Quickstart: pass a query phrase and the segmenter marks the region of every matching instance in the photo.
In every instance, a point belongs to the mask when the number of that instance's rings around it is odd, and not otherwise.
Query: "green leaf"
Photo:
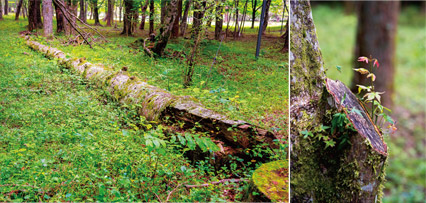
[[[337,65],[336,68],[341,74],[341,66]]]

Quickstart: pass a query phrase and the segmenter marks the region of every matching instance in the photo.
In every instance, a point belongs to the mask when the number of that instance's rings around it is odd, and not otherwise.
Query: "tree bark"
[[[74,28],[72,26],[76,24],[77,8],[78,6],[76,1],[72,0],[67,0],[65,5],[70,13],[75,14],[73,15],[67,15],[69,18],[69,20],[65,18],[64,17],[65,31],[65,35],[74,35],[76,32]]]
[[[173,38],[177,38],[179,35],[179,24],[182,14],[182,0],[178,0],[177,11],[177,15],[173,24],[173,27],[171,37]]]
[[[257,5],[257,0],[252,0],[252,22],[251,29],[254,29],[254,25],[255,21],[257,8],[256,9]]]
[[[3,16],[2,5],[1,0],[0,1],[0,20],[3,20]]]
[[[358,3],[359,10],[355,54],[355,66],[356,68],[365,66],[365,63],[358,62],[356,60],[359,56],[363,56],[377,58],[381,66],[373,72],[378,77],[374,83],[376,92],[386,92],[382,97],[381,101],[384,106],[388,107],[392,107],[392,98],[394,90],[395,59],[396,41],[396,33],[398,20],[399,6],[399,1],[380,2],[367,1]],[[366,85],[370,85],[370,78],[366,78],[365,76],[355,72],[352,79],[351,90],[354,92],[358,92],[357,84]]]
[[[106,26],[110,27],[111,26],[111,22],[113,19],[113,13],[114,7],[113,0],[108,0],[108,3],[107,8],[108,6],[106,17]]]
[[[43,26],[41,19],[41,14],[40,10],[41,2],[40,0],[29,0],[29,2],[28,7],[29,5],[28,11],[29,9],[28,19],[29,21],[28,30],[31,31],[35,29],[42,28]]]
[[[191,37],[192,39],[196,39],[198,35],[198,34],[201,30],[201,27],[203,23],[203,20],[205,12],[206,2],[205,0],[200,1],[196,0],[198,1],[194,1],[194,6],[193,19],[193,23]]]
[[[8,15],[9,8],[8,5],[8,0],[4,0],[5,3],[4,8],[4,15]]]
[[[149,6],[150,11],[149,16],[149,33],[150,35],[153,34],[154,30],[154,11],[155,13],[154,8],[154,0],[148,0],[150,1]]]
[[[138,13],[136,8],[134,7],[135,3],[134,0],[124,0],[125,8],[125,12],[123,18],[123,30],[121,34],[129,36],[129,35],[133,35],[133,34],[136,29],[138,17]]]
[[[64,31],[65,29],[64,21],[64,17],[62,12],[58,5],[57,5],[54,0],[53,4],[54,2],[56,17],[57,24],[57,28],[56,32],[59,33]],[[62,0],[57,0],[60,1]]]
[[[19,16],[22,8],[23,2],[23,0],[19,0],[16,8],[15,16],[15,20],[19,20]]]
[[[235,23],[233,36],[234,38],[235,39],[238,35],[237,31],[239,26],[238,22],[239,18],[239,0],[234,0],[235,3],[234,4],[236,12],[235,15]]]
[[[45,37],[49,37],[52,36],[53,32],[53,28],[52,24],[53,20],[53,15],[52,0],[43,0],[43,25],[44,33],[43,33]]]
[[[271,2],[271,0],[266,0],[266,7],[264,19],[262,30],[262,34],[263,33],[265,32],[268,25],[269,19],[270,15],[269,17],[269,13]]]
[[[141,21],[139,29],[142,30],[144,30],[146,18],[146,11],[148,7],[149,3],[149,0],[146,0],[146,3],[141,5]]]
[[[79,17],[83,22],[87,23],[87,12],[86,7],[85,0],[80,0],[80,12]]]
[[[185,2],[185,6],[183,15],[181,21],[180,30],[181,36],[184,36],[186,32],[187,26],[187,19],[189,11],[190,6],[192,2],[192,0],[186,0]]]
[[[216,8],[216,13],[215,30],[215,40],[220,40],[220,38],[222,33],[223,21],[223,7],[222,2],[223,4],[224,0],[220,0],[220,2],[218,6]]]
[[[291,33],[290,66],[291,82],[290,86],[291,96],[290,100],[291,104],[290,116],[291,126],[290,135],[291,141],[290,145],[291,155],[291,202],[373,202],[381,200],[384,177],[385,165],[387,157],[387,147],[381,135],[356,97],[343,83],[325,78],[325,72],[322,56],[316,34],[309,2],[292,0],[290,4],[291,14]],[[333,132],[323,126],[332,126],[332,119],[337,115],[344,115],[345,121],[339,121],[343,125]],[[333,141],[337,144],[333,146],[326,145],[326,141]],[[359,114],[351,111],[355,108],[359,110]]]
[[[156,55],[161,56],[163,55],[164,50],[166,47],[172,31],[174,22],[177,17],[177,6],[178,0],[170,0],[165,3],[165,7],[164,11],[165,13],[164,22],[160,27],[157,35],[155,38],[155,40],[153,48],[151,49]]]
[[[94,0],[93,3],[93,17],[95,21],[95,26],[101,26],[101,24],[99,18],[99,11],[98,4],[98,0]]]

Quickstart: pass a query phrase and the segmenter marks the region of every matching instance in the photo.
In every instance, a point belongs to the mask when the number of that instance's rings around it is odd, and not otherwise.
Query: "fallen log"
[[[266,143],[271,148],[278,148],[277,143],[274,143],[275,135],[269,131],[265,130],[241,120],[231,120],[224,116],[204,107],[201,103],[194,98],[189,96],[177,96],[160,88],[147,84],[136,77],[128,75],[127,68],[117,71],[105,66],[88,62],[83,58],[75,58],[67,57],[65,53],[55,48],[50,47],[31,40],[27,38],[27,45],[33,49],[41,52],[50,58],[58,59],[58,63],[78,74],[79,74],[96,85],[105,87],[116,101],[128,105],[136,105],[138,114],[147,118],[147,120],[161,122],[167,119],[169,121],[184,121],[184,129],[195,128],[200,131],[209,132],[212,138],[223,141],[226,145],[231,146],[241,152],[248,148],[252,148],[257,145]]]

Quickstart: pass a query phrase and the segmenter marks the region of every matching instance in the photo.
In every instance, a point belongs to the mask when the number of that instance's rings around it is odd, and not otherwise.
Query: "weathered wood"
[[[34,41],[28,40],[27,45],[34,49],[43,53],[47,56],[53,58],[57,58],[60,64],[83,76],[86,79],[100,86],[106,86],[106,88],[111,94],[113,98],[123,104],[130,105],[137,105],[139,115],[143,116],[152,121],[161,121],[167,117],[171,120],[181,121],[185,122],[185,126],[198,128],[197,130],[208,132],[213,138],[218,139],[224,142],[228,145],[236,148],[240,151],[244,151],[245,148],[252,147],[258,144],[267,143],[272,148],[279,147],[272,141],[276,138],[274,134],[268,131],[240,120],[231,120],[224,116],[206,108],[194,98],[189,96],[176,96],[160,88],[150,85],[145,82],[140,81],[137,77],[131,76],[124,70],[116,71],[98,64],[99,65],[92,64],[84,59],[71,58],[67,58],[65,53],[55,48],[51,48]]]

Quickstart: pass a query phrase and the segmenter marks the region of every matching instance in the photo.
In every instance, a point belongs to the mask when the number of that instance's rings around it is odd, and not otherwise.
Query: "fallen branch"
[[[166,202],[168,202],[170,197],[171,197],[171,195],[181,184],[180,183],[171,191],[170,191],[166,199]]]
[[[240,182],[246,182],[250,180],[246,179],[224,179],[217,181],[198,185],[185,185],[185,187],[190,188],[203,187],[207,187],[209,186],[218,184],[228,182],[235,182],[233,183]]]

